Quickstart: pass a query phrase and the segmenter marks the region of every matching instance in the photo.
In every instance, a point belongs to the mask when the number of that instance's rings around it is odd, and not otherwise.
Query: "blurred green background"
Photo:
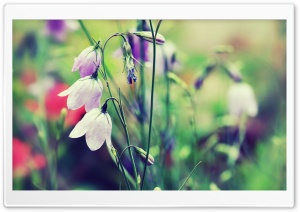
[[[216,20],[212,21],[198,20],[163,20],[159,31],[166,39],[164,46],[157,46],[153,125],[150,153],[155,159],[155,164],[149,167],[146,174],[145,189],[152,190],[156,187],[166,190],[178,190],[196,164],[201,162],[183,188],[187,190],[286,190],[286,21],[270,20]],[[89,150],[83,137],[76,139],[68,138],[69,133],[85,113],[83,108],[69,112],[63,126],[59,125],[61,109],[66,107],[66,98],[57,97],[57,94],[72,85],[80,77],[78,72],[71,72],[75,57],[90,44],[84,32],[76,20],[57,21],[58,26],[51,28],[46,20],[14,20],[13,25],[13,182],[13,189],[18,190],[45,189],[74,190],[111,190],[126,189],[122,176],[110,157],[108,150],[105,146],[94,152]],[[123,42],[120,38],[113,38],[108,44],[105,51],[105,62],[111,77],[109,81],[113,88],[113,96],[118,97],[118,87],[126,99],[123,105],[132,144],[147,149],[142,135],[139,100],[141,72],[139,63],[136,64],[138,81],[133,85],[127,84],[122,57],[119,53]],[[258,114],[254,117],[235,117],[228,113],[228,89],[235,83],[219,65],[211,71],[197,90],[194,85],[197,79],[203,75],[208,64],[214,60],[233,63],[238,70],[243,81],[252,87],[258,106]],[[82,20],[94,40],[101,40],[103,44],[107,38],[117,32],[135,31],[138,21],[134,20],[104,21],[100,20]],[[144,64],[146,105],[146,110],[144,131],[148,134],[149,112],[152,70],[152,44],[148,42],[148,48],[150,60]],[[113,120],[112,141],[118,152],[127,147],[122,127],[112,106],[108,110]],[[232,53],[215,53],[220,44],[235,48]],[[128,155],[123,156],[123,164],[132,176],[133,172]],[[102,102],[109,97],[104,80],[100,77],[104,86]],[[142,174],[143,164],[135,154],[139,173]],[[166,72],[175,74],[180,82],[168,79]],[[242,139],[236,139],[239,134],[243,134]],[[169,104],[165,102],[169,94]]]

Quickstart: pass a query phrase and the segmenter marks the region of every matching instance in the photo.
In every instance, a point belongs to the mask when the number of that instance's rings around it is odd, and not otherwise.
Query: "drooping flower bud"
[[[114,157],[117,157],[117,153],[116,149],[112,146],[111,147],[111,151]]]
[[[147,154],[147,152],[146,152],[142,149],[138,147],[135,147],[135,149],[136,153],[140,156],[141,160],[145,162]],[[147,163],[147,165],[152,165],[154,164],[154,160],[153,156],[149,153]]]
[[[202,76],[201,76],[197,78],[194,84],[196,90],[197,88],[197,90],[200,89],[202,86],[204,81],[204,77]]]
[[[149,42],[153,42],[152,33],[151,31],[141,31],[140,32],[136,32],[132,33],[134,34],[139,37],[140,37],[145,40]],[[156,38],[155,44],[156,43],[158,45],[163,45],[165,41],[165,39],[161,34],[157,33]]]
[[[134,58],[132,54],[132,50],[130,44],[128,42],[124,42],[123,47],[124,60],[125,68],[128,74],[127,76],[127,80],[128,84],[132,84],[132,83],[137,81],[137,77],[135,75],[136,70],[135,67],[133,60]]]

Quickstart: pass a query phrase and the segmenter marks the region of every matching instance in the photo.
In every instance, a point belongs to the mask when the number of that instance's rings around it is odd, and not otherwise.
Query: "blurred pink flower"
[[[104,143],[106,141],[111,144],[111,139],[112,123],[111,119],[108,113],[107,112],[103,112],[98,108],[94,108],[86,114],[80,122],[78,122],[74,129],[71,132],[69,136],[71,138],[77,138],[86,135],[86,142],[91,151],[94,151],[99,149]]]
[[[73,64],[72,72],[79,70],[80,76],[83,77],[89,76],[93,74],[95,71],[100,65],[101,60],[99,47],[97,43],[95,46],[90,46],[85,49],[80,53],[78,57],[74,59],[74,66]]]
[[[33,154],[32,151],[31,147],[26,143],[22,141],[17,138],[13,138],[13,176],[16,177],[23,177],[27,176],[30,172],[34,170],[38,170],[44,168],[46,165],[46,159],[44,155],[40,154]]]
[[[87,76],[83,78],[81,78],[78,80],[70,87],[57,95],[61,97],[68,96],[67,103],[67,105],[68,109],[75,110],[85,105],[85,109],[88,113],[91,109],[99,107],[100,103],[100,99],[102,95],[103,86],[100,80],[96,77],[91,76]]]

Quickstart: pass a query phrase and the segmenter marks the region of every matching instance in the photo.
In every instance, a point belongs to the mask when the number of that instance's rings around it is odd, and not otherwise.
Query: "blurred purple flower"
[[[99,107],[100,103],[100,99],[102,95],[103,86],[101,82],[97,77],[91,76],[87,76],[83,78],[81,78],[78,80],[70,87],[66,90],[58,94],[58,96],[67,96],[68,94],[67,104],[68,108],[72,110],[75,110],[79,108],[84,105],[85,105],[85,110],[88,112],[94,108],[95,108]]]
[[[62,41],[65,40],[67,28],[64,20],[48,20],[46,23],[46,29],[49,34],[54,35],[52,36],[58,40],[58,41]]]
[[[127,39],[132,49],[132,53],[134,58],[139,61],[149,62],[149,53],[148,46],[149,46],[148,42],[132,34],[128,34],[127,37]],[[143,54],[141,51],[141,43],[143,47]],[[136,64],[136,61],[135,62]]]
[[[258,111],[258,107],[256,99],[252,88],[249,84],[241,82],[237,83],[235,83],[231,85],[228,91],[228,101],[229,113],[233,115],[240,116],[243,114],[245,114],[251,117],[255,117],[257,115]]]
[[[210,61],[209,61],[205,68],[204,73],[200,76],[199,76],[195,82],[194,87],[195,85],[195,89],[200,89],[202,87],[203,83],[206,78],[210,73],[211,72],[216,68],[217,64],[218,63],[214,60]]]
[[[21,58],[24,56],[26,52],[28,52],[30,57],[32,58],[36,57],[38,50],[37,40],[36,36],[34,32],[30,32],[26,34],[22,39],[16,50],[16,56],[20,58]]]
[[[101,59],[100,54],[99,45],[98,43],[94,45],[96,46],[90,46],[85,49],[80,53],[78,57],[74,59],[74,64],[72,70],[72,72],[79,70],[80,76],[83,77],[89,76],[93,74],[95,72],[95,68],[100,66]]]
[[[224,69],[225,71],[232,80],[236,82],[241,82],[242,80],[242,76],[240,72],[240,67],[238,66],[242,66],[241,65],[234,63],[232,63],[228,62],[228,63],[224,65]]]
[[[95,108],[90,111],[83,117],[81,121],[79,121],[75,127],[71,132],[69,136],[71,138],[76,138],[80,137],[84,135],[86,136],[86,142],[90,150],[93,151],[97,150],[103,145],[105,141],[109,143],[111,143],[112,122],[109,114],[106,112],[101,111],[99,108]]]
[[[200,77],[196,79],[198,80],[196,80],[194,85],[195,87],[195,89],[200,89],[202,86],[204,81],[204,77],[200,76]]]
[[[65,41],[66,40],[67,32],[71,30],[75,30],[79,28],[79,26],[77,22],[76,21],[68,20],[47,20],[46,23],[46,27],[45,25],[46,34],[52,36],[56,41],[61,42]]]

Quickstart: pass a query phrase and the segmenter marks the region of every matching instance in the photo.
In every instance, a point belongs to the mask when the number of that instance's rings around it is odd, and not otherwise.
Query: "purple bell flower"
[[[101,60],[99,44],[98,43],[94,46],[90,46],[85,49],[80,53],[78,57],[74,59],[74,64],[72,70],[72,72],[79,70],[80,76],[83,77],[89,76],[93,74],[95,72],[95,68],[100,66]]]

